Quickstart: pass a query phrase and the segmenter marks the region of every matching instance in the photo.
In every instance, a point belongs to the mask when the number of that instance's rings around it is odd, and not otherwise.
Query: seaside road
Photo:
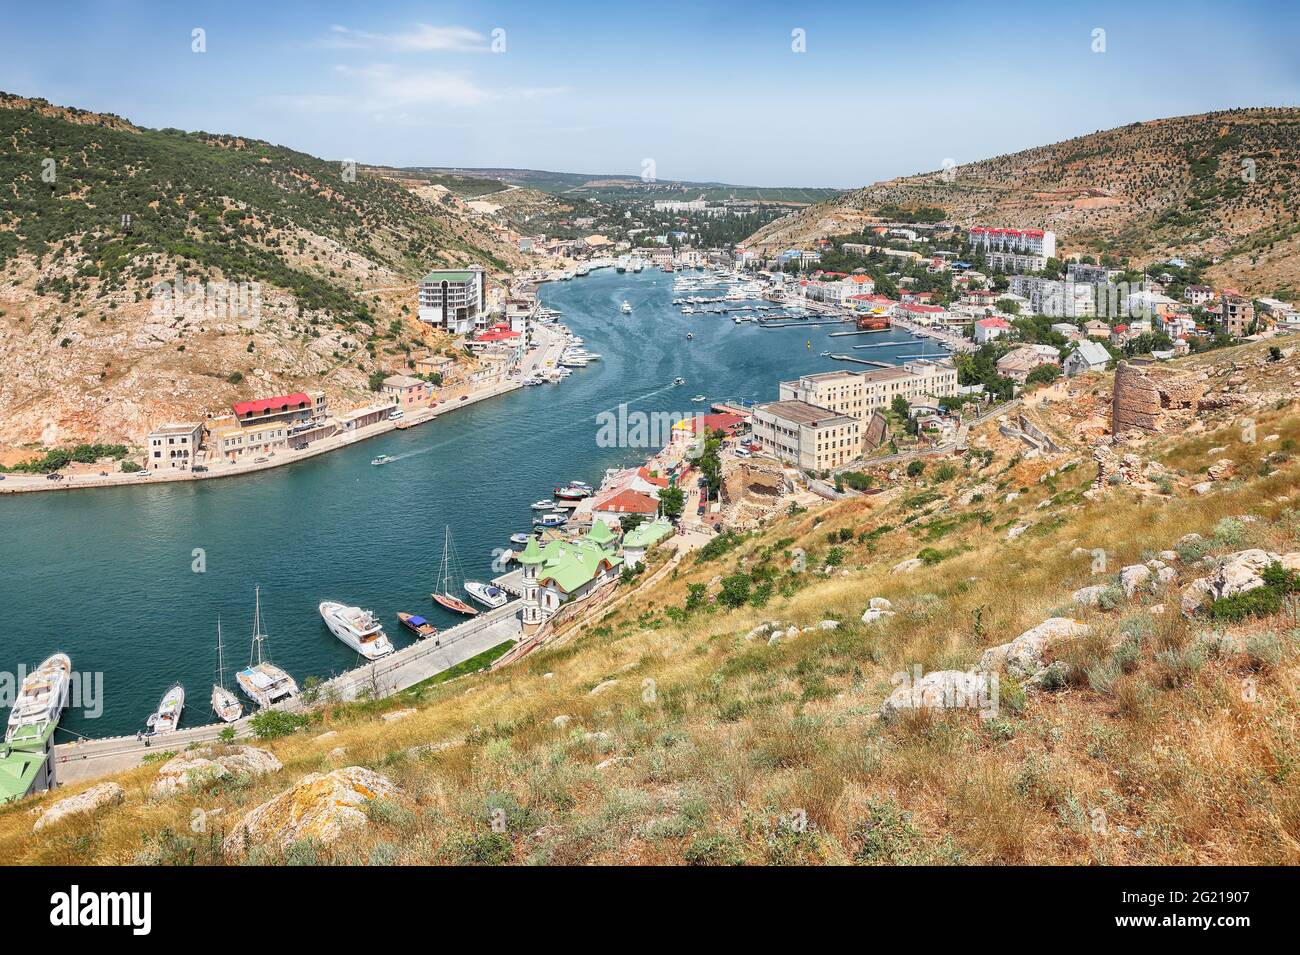
[[[488,611],[432,638],[408,645],[380,661],[351,670],[324,683],[320,689],[319,699],[353,700],[368,693],[383,698],[410,687],[506,641],[520,639],[519,601],[512,601],[502,607]],[[146,741],[130,736],[83,740],[55,745],[56,779],[59,785],[84,782],[139,766],[153,754],[182,751],[193,744],[215,741],[226,728],[233,728],[238,739],[253,736],[250,720],[246,717],[232,724],[217,723],[187,728]],[[293,711],[310,709],[299,698],[275,708]],[[206,696],[201,705],[206,716]]]

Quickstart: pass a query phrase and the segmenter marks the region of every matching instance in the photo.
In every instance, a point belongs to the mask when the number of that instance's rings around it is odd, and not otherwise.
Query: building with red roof
[[[326,398],[324,392],[316,391],[310,394],[302,392],[292,394],[232,403],[235,418],[242,427],[274,421],[287,422],[318,420],[327,416]]]

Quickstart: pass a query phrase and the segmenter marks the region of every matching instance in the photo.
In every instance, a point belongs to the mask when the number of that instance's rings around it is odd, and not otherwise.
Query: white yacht
[[[542,499],[531,504],[531,509],[536,510],[550,510],[554,508],[554,501],[551,499]]]
[[[620,309],[623,314],[630,314],[633,310],[632,305],[626,299],[620,304]]]
[[[69,701],[71,668],[69,656],[57,652],[24,678],[10,712],[5,739],[10,742],[19,728],[26,725],[39,725],[58,722]]]
[[[348,606],[332,601],[322,601],[319,606],[319,611],[328,628],[337,638],[369,660],[379,659],[393,652],[393,647],[376,616],[370,611]]]
[[[256,589],[255,617],[249,667],[236,672],[236,680],[243,693],[263,708],[299,695],[298,685],[288,673],[270,661],[269,656],[263,658],[263,644],[267,642],[267,636],[263,631],[260,616],[260,588]]]
[[[497,608],[503,606],[508,600],[508,594],[503,590],[493,585],[477,581],[465,581],[463,586],[465,590],[472,598],[490,608]]]
[[[178,727],[185,700],[185,692],[183,686],[176,684],[164,694],[155,713],[150,716],[147,721],[148,735],[158,735],[174,732]]]

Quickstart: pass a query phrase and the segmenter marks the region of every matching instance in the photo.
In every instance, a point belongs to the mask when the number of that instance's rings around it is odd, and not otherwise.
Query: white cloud
[[[488,39],[482,34],[469,28],[456,26],[434,26],[418,22],[407,31],[395,33],[379,33],[355,30],[339,25],[332,25],[329,37],[322,41],[324,45],[336,48],[367,49],[380,49],[398,52],[486,52],[491,48]]]
[[[501,93],[479,86],[466,72],[435,70],[402,70],[390,64],[373,64],[365,67],[335,66],[336,73],[356,85],[358,97],[369,108],[398,108],[410,105],[474,106],[502,97]]]

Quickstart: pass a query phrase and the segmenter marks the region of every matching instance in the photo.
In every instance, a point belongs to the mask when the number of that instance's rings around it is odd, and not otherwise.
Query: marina
[[[384,671],[414,648],[432,645],[510,607],[467,618],[433,602],[447,527],[463,560],[463,573],[451,581],[452,596],[465,600],[464,580],[492,581],[500,572],[492,565],[531,528],[532,505],[575,480],[597,483],[607,468],[639,464],[654,448],[601,446],[597,416],[619,410],[688,415],[706,406],[690,400],[704,393],[711,403],[737,407],[776,398],[775,381],[831,368],[826,329],[806,325],[810,339],[763,335],[756,323],[683,315],[671,302],[673,277],[657,270],[621,274],[603,269],[580,279],[543,285],[540,296],[600,360],[574,373],[561,388],[525,387],[412,429],[391,431],[358,445],[232,480],[165,483],[99,489],[79,494],[0,495],[0,517],[8,531],[0,541],[0,598],[20,619],[41,621],[6,637],[9,668],[64,650],[80,672],[104,673],[102,712],[76,706],[64,712],[55,741],[136,733],[175,682],[200,695],[182,712],[178,742],[195,726],[220,725],[207,700],[213,684],[217,619],[223,620],[224,656],[246,721],[262,699],[293,700],[304,680],[343,678],[358,665],[358,653],[331,633],[317,609],[325,598],[372,610],[379,619],[392,622],[399,611],[418,615],[439,632],[429,641],[396,624],[387,635],[395,651],[373,665]],[[97,627],[86,629],[80,610],[65,599],[69,587],[94,585]],[[896,327],[883,336],[902,354],[917,352],[919,339]],[[262,641],[249,646],[249,624],[256,608]],[[618,307],[624,299],[634,306],[635,320],[623,320]],[[421,656],[420,673],[435,661]],[[454,665],[455,653],[436,658]]]

